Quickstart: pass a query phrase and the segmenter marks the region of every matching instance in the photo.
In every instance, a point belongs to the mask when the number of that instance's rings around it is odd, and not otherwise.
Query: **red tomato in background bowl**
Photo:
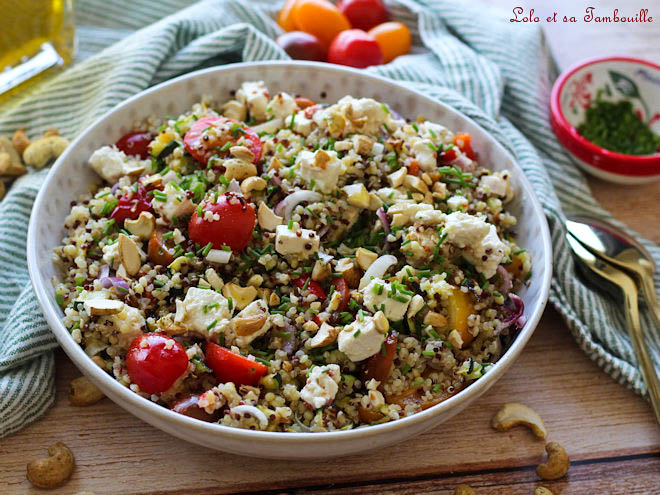
[[[374,27],[388,21],[388,16],[387,9],[381,0],[342,0],[337,4],[337,8],[347,17],[353,28],[361,29],[367,31]]]
[[[328,62],[358,68],[365,68],[374,65],[379,65],[383,63],[383,54],[379,44],[375,38],[364,31],[357,29],[351,29],[342,32],[335,38],[330,47],[328,55]]]

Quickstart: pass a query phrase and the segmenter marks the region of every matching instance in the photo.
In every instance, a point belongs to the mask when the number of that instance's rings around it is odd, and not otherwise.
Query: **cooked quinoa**
[[[517,290],[531,277],[531,258],[515,241],[516,218],[504,209],[515,194],[508,171],[494,173],[481,165],[467,135],[424,120],[407,121],[376,100],[347,96],[331,106],[283,93],[271,95],[263,82],[246,82],[223,103],[207,98],[179,117],[150,118],[135,124],[136,132],[94,152],[89,163],[102,180],[74,203],[64,225],[65,236],[52,257],[63,276],[53,284],[71,336],[98,365],[135,393],[183,414],[229,426],[272,431],[313,432],[346,429],[397,420],[443,401],[487,373],[525,322]]]

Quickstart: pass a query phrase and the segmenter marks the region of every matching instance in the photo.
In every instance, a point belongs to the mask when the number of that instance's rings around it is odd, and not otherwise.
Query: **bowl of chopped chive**
[[[608,57],[593,59],[577,64],[562,74],[554,84],[551,96],[551,124],[559,140],[582,169],[595,176],[608,181],[625,184],[638,184],[660,179],[660,66],[644,60],[625,57]]]

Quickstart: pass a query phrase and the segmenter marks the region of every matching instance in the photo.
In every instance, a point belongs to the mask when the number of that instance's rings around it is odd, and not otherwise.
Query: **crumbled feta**
[[[310,189],[319,191],[326,194],[332,193],[336,187],[340,175],[342,171],[342,165],[340,160],[338,160],[336,151],[318,150],[314,152],[305,150],[300,152],[297,156],[295,164],[301,177],[310,185]]]
[[[392,285],[379,278],[375,278],[362,290],[364,306],[370,311],[375,312],[381,309],[389,321],[398,321],[404,318],[412,297],[398,292],[394,292]]]
[[[119,150],[113,146],[103,146],[95,151],[90,158],[89,163],[91,167],[95,170],[97,174],[110,183],[114,183],[120,178],[126,175],[140,175],[142,172],[151,170],[151,164],[149,160],[140,160],[127,156],[124,152]]]
[[[304,258],[308,257],[318,252],[320,244],[320,239],[314,230],[303,229],[296,226],[292,229],[289,229],[288,225],[279,225],[276,229],[276,237],[275,248],[277,252],[284,255],[295,254],[300,255]]]
[[[269,100],[269,93],[263,81],[256,82],[244,82],[236,94],[236,99],[241,103],[247,106],[251,116],[258,121],[264,121],[268,118],[266,110]]]
[[[437,168],[437,157],[436,152],[431,148],[432,143],[430,140],[422,139],[415,139],[411,147],[411,151],[422,169],[427,172],[435,171]]]
[[[156,212],[170,220],[171,220],[175,217],[179,218],[192,213],[195,209],[195,205],[187,197],[185,191],[177,187],[173,182],[166,184],[162,192],[167,195],[167,199],[164,201],[158,201],[155,197],[152,202],[153,207]]]
[[[391,122],[388,111],[384,107],[384,105],[371,98],[355,98],[351,96],[346,96],[339,100],[336,105],[351,126],[354,131],[366,134],[377,134],[380,126],[384,124],[389,125]]]
[[[340,367],[336,363],[323,366],[316,366],[312,368],[307,379],[306,384],[300,392],[300,398],[315,409],[330,405],[333,401],[339,389],[338,385],[341,378]]]
[[[313,129],[314,121],[306,117],[303,112],[299,112],[294,115],[290,115],[284,119],[284,126],[292,130],[297,133],[302,135],[307,136],[311,133]]]
[[[458,195],[454,195],[447,199],[447,204],[450,209],[455,211],[460,210],[465,211],[468,207],[468,201],[466,197]]]
[[[294,98],[287,93],[282,92],[275,95],[271,100],[266,110],[269,115],[276,118],[284,118],[293,114],[296,110],[297,106]]]
[[[497,268],[506,255],[508,249],[498,236],[494,225],[486,223],[483,219],[460,212],[455,212],[447,215],[444,231],[447,235],[447,241],[464,250],[464,257],[480,272],[487,278],[494,276]]]
[[[513,194],[510,182],[508,179],[509,175],[507,172],[506,175],[507,179],[505,179],[497,173],[494,174],[481,176],[479,184],[478,191],[487,194],[492,194],[509,201]]]
[[[201,334],[206,337],[220,333],[229,322],[233,312],[229,309],[227,298],[212,289],[189,288],[183,301],[176,299],[176,312],[174,321],[184,326],[190,330]]]
[[[381,333],[377,328],[373,317],[369,316],[364,316],[362,322],[359,318],[349,325],[345,327],[338,337],[338,348],[342,352],[353,362],[361,361],[379,352],[386,337],[385,333]]]
[[[433,206],[426,203],[416,203],[413,201],[400,201],[393,205],[388,209],[387,213],[392,216],[391,226],[403,226],[413,222],[413,220],[419,212],[433,210]]]

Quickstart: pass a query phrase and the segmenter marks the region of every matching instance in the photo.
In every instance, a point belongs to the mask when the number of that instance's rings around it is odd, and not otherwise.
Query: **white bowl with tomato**
[[[511,155],[493,137],[464,115],[448,106],[381,77],[368,75],[356,70],[309,62],[265,62],[236,64],[208,69],[185,75],[152,88],[128,100],[106,114],[79,136],[52,168],[36,201],[28,232],[28,263],[35,292],[49,324],[63,349],[76,365],[111,399],[131,413],[166,432],[188,441],[216,449],[251,456],[298,459],[340,456],[368,450],[405,440],[445,421],[473,403],[493,385],[520,354],[535,328],[546,304],[551,277],[551,247],[548,229],[542,209],[529,183]],[[130,132],[135,121],[146,116],[183,113],[206,94],[212,94],[222,101],[245,80],[263,80],[273,90],[308,96],[320,102],[336,102],[346,95],[369,97],[384,102],[395,112],[413,119],[420,115],[449,128],[463,131],[472,135],[472,146],[480,161],[492,168],[493,172],[511,171],[510,180],[517,193],[508,208],[519,220],[516,230],[518,243],[526,248],[533,260],[533,275],[518,294],[525,307],[520,332],[496,363],[489,367],[488,372],[461,391],[441,402],[417,413],[391,422],[347,430],[313,433],[255,431],[225,426],[211,422],[214,417],[186,415],[176,412],[187,408],[187,404],[180,403],[171,410],[135,393],[104,371],[87,355],[62,322],[62,314],[52,284],[60,275],[50,261],[52,253],[62,240],[62,227],[69,212],[71,200],[85,193],[98,178],[87,164],[91,154],[102,146],[115,142]],[[243,357],[211,342],[207,348],[208,365],[219,370],[218,362],[234,362]],[[167,338],[151,333],[128,351],[137,355],[146,347],[172,350]],[[238,366],[230,366],[232,374],[218,379],[250,382],[256,367],[245,368],[242,360]],[[223,241],[225,245],[243,244],[238,231]],[[181,365],[176,357],[169,362],[168,370],[175,378]],[[123,146],[140,147],[140,137],[124,139]],[[208,230],[200,228],[200,244],[204,242]],[[224,201],[241,206],[228,196]],[[152,385],[158,389],[159,383],[145,384],[146,390]],[[120,280],[108,280],[112,284],[121,284]],[[172,377],[162,376],[168,384]],[[165,189],[156,194],[168,194]]]

